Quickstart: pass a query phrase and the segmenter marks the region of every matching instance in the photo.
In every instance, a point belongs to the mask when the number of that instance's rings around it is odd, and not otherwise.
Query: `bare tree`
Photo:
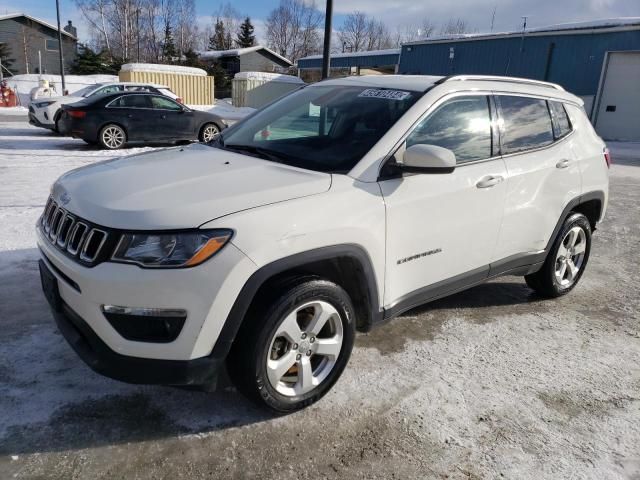
[[[397,28],[393,42],[395,46],[399,46],[403,43],[421,40],[431,37],[436,31],[436,26],[430,19],[424,19],[420,24],[407,24],[401,25]]]
[[[449,19],[442,27],[440,33],[443,35],[458,35],[467,33],[471,32],[469,26],[466,20],[458,18],[459,19]]]
[[[301,0],[281,0],[279,6],[270,12],[266,22],[266,34],[268,46],[287,58],[294,60],[315,53],[319,51],[321,38],[319,30],[323,17],[313,2],[305,2]]]
[[[338,38],[344,50],[355,51],[374,50],[390,48],[394,43],[384,23],[369,16],[363,12],[356,11],[346,16],[342,26],[338,30]]]

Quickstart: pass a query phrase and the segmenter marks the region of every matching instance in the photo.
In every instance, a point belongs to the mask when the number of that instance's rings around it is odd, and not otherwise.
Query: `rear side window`
[[[561,102],[550,101],[549,103],[552,114],[554,121],[554,131],[556,139],[561,138],[565,136],[572,131],[572,126],[564,106]]]
[[[520,152],[549,145],[554,142],[554,137],[551,117],[545,100],[514,96],[497,96],[503,123],[502,140],[502,153],[507,154]]]
[[[110,107],[133,108],[150,108],[151,106],[147,95],[129,95],[120,97],[112,102],[111,101]]]
[[[458,164],[468,162],[490,158],[492,154],[492,144],[491,125],[488,98],[484,96],[463,96],[446,101],[416,127],[407,138],[406,147],[416,144],[426,144],[435,145],[446,148],[454,152]]]

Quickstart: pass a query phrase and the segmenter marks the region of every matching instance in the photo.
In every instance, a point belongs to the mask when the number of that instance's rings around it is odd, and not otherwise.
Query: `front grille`
[[[59,205],[50,197],[47,202],[44,212],[40,219],[40,226],[43,234],[51,244],[68,256],[85,265],[92,266],[103,260],[108,254],[107,249],[113,242],[107,229],[96,226],[72,214]]]

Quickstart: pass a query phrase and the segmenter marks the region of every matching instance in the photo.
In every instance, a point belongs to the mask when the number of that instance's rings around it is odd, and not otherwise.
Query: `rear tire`
[[[273,289],[277,294],[269,299],[255,302],[236,338],[228,363],[231,378],[241,392],[258,403],[278,413],[289,413],[309,406],[327,393],[343,372],[352,351],[355,335],[355,318],[354,309],[347,293],[339,286],[331,282],[314,277],[298,277]]]
[[[198,138],[200,142],[208,143],[215,139],[215,138],[220,132],[220,128],[214,123],[206,123],[200,130]]]
[[[118,125],[114,124],[106,124],[100,131],[98,137],[98,141],[103,148],[113,150],[121,148],[126,144],[127,135],[124,129]]]
[[[582,276],[588,262],[591,246],[591,226],[588,220],[583,214],[573,213],[565,221],[542,267],[538,272],[525,276],[525,280],[528,286],[544,297],[553,298],[567,294],[575,287]]]

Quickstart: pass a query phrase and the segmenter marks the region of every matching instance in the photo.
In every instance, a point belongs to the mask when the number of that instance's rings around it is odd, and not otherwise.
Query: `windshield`
[[[72,95],[78,97],[85,97],[89,95],[89,93],[90,93],[101,86],[101,84],[95,84],[93,85],[87,86],[73,93]]]
[[[391,127],[416,101],[423,94],[419,92],[353,86],[319,85],[301,89],[265,108],[221,136],[215,146],[251,154],[270,160],[312,170],[327,172],[349,172],[360,160]]]

